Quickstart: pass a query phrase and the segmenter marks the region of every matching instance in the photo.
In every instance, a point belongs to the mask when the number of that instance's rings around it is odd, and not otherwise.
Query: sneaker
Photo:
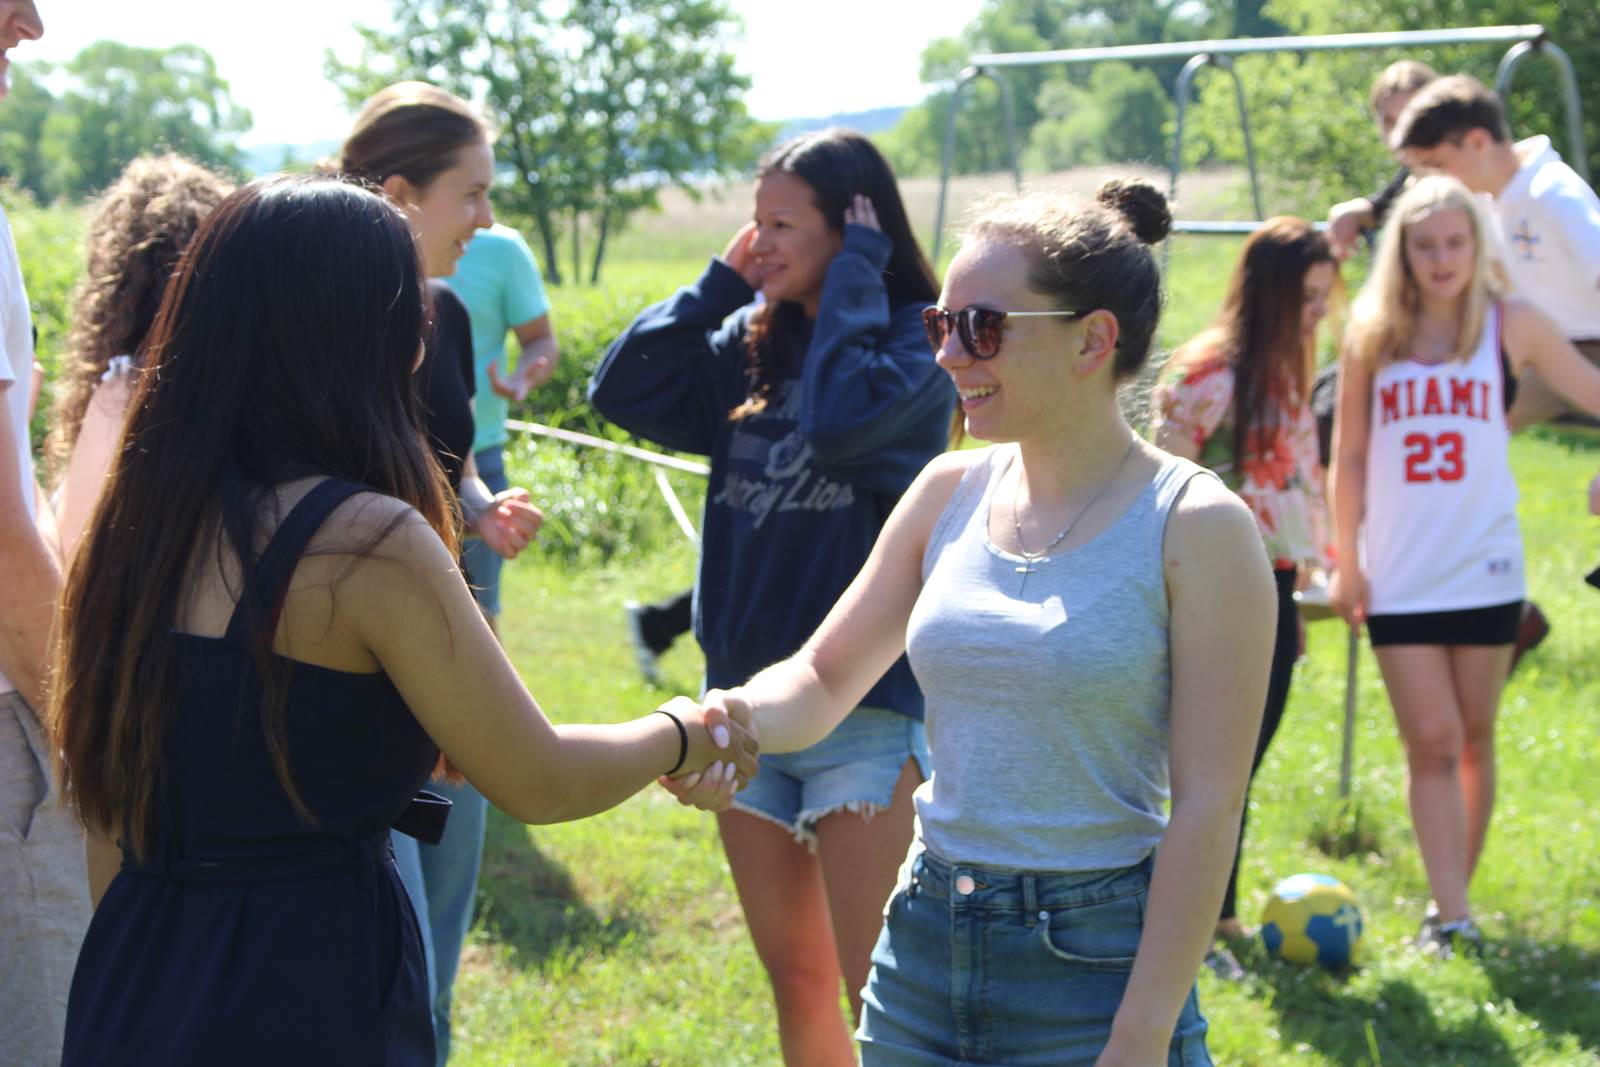
[[[1535,648],[1543,641],[1550,631],[1549,623],[1537,605],[1531,601],[1524,601],[1510,669],[1514,670],[1525,653]]]
[[[1247,976],[1242,966],[1228,948],[1222,945],[1214,945],[1207,951],[1202,964],[1220,980],[1227,982],[1240,982]]]
[[[1431,925],[1425,916],[1423,931],[1419,932],[1417,944],[1419,949],[1442,960],[1448,960],[1460,957],[1481,957],[1485,948],[1481,932],[1471,918],[1465,918],[1448,923],[1439,923],[1436,914]]]
[[[1440,924],[1440,914],[1436,903],[1430,900],[1428,904],[1418,930],[1412,942],[1413,946],[1420,950],[1432,945],[1436,942],[1437,931]]]
[[[1471,918],[1465,918],[1453,922],[1439,925],[1436,936],[1441,947],[1441,958],[1464,957],[1478,958],[1484,954],[1484,940],[1481,932]]]
[[[657,654],[647,642],[643,631],[641,615],[646,608],[638,602],[630,599],[622,602],[632,648],[638,668],[646,681],[653,686],[660,685],[661,679]]]

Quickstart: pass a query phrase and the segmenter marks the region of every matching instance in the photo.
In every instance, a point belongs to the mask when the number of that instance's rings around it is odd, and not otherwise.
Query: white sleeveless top
[[[1370,591],[1371,614],[1415,613],[1482,608],[1522,600],[1526,594],[1522,547],[1516,511],[1517,488],[1507,459],[1510,431],[1505,411],[1505,381],[1500,355],[1504,309],[1495,304],[1489,309],[1479,343],[1468,360],[1427,363],[1414,359],[1398,360],[1380,368],[1373,381],[1362,554]]]

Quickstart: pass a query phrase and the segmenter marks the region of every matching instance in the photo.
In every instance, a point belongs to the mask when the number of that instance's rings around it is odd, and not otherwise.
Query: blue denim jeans
[[[473,537],[466,540],[463,556],[475,597],[483,611],[492,618],[497,618],[501,611],[500,591],[501,571],[505,560],[485,545],[481,539]],[[478,474],[493,495],[510,488],[505,470],[502,446],[495,445],[476,452],[474,456]]]
[[[485,831],[487,800],[469,784],[454,785],[435,781],[426,788],[453,801],[444,836],[438,845],[421,844],[411,837],[395,831],[392,836],[396,865],[415,910],[424,948],[438,1064],[443,1067],[449,1055],[452,994],[463,942],[472,920]]]
[[[968,1064],[1092,1066],[1109,1037],[1112,1021],[1128,983],[1144,920],[1152,859],[1125,869],[1066,873],[1031,872],[946,864],[916,844],[886,909],[886,922],[873,954],[859,1031],[863,1067],[897,1067]],[[1176,1026],[1167,1062],[1172,1067],[1211,1065],[1205,1044],[1206,1025],[1192,988]]]

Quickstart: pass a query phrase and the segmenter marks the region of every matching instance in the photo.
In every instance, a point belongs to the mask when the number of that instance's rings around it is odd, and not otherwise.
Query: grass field
[[[1256,783],[1240,896],[1242,916],[1254,924],[1273,881],[1303,870],[1327,871],[1350,883],[1364,903],[1369,928],[1358,970],[1344,979],[1271,962],[1257,949],[1244,954],[1249,979],[1232,986],[1201,976],[1202,1006],[1212,1021],[1211,1048],[1219,1064],[1271,1067],[1600,1066],[1600,851],[1593,845],[1600,790],[1593,768],[1600,732],[1600,595],[1580,579],[1600,558],[1600,531],[1583,509],[1583,489],[1600,460],[1593,440],[1541,430],[1513,443],[1532,588],[1555,629],[1512,679],[1502,708],[1500,807],[1473,893],[1494,949],[1483,961],[1429,962],[1406,948],[1428,894],[1405,811],[1403,763],[1371,656],[1362,657],[1353,804],[1336,799],[1346,642],[1337,622],[1311,626],[1309,657],[1299,668],[1285,723]],[[712,821],[652,789],[610,813],[581,823],[529,829],[492,815],[478,910],[457,990],[456,1065],[777,1064],[779,1056],[766,980],[749,944]],[[512,468],[552,517],[542,544],[507,570],[505,643],[531,689],[556,720],[621,720],[698,686],[701,664],[690,641],[665,658],[666,688],[647,688],[638,678],[623,634],[620,600],[676,592],[691,581],[695,554],[673,531],[646,472],[633,465],[546,445],[516,453]],[[620,236],[601,288],[566,287],[551,293],[567,363],[529,416],[591,426],[581,386],[603,346],[639,307],[693,278],[749,213],[744,189],[695,205],[679,200]],[[58,342],[81,222],[68,215],[12,213],[45,340]],[[1166,350],[1204,325],[1219,301],[1237,242],[1176,240],[1159,347]],[[1226,177],[1199,176],[1185,183],[1182,215],[1221,218],[1237,193]],[[906,183],[915,224],[930,232],[935,182]],[[974,194],[1008,182],[973,180],[958,185],[951,216]],[[1081,173],[1034,181],[1088,191],[1101,174]],[[694,478],[672,478],[692,512],[700,505]]]
[[[1352,808],[1337,803],[1345,641],[1337,622],[1311,626],[1309,656],[1299,669],[1284,726],[1257,780],[1241,889],[1241,912],[1253,924],[1274,880],[1305,869],[1332,873],[1351,885],[1363,901],[1368,925],[1359,971],[1344,979],[1276,963],[1254,949],[1243,957],[1251,977],[1235,986],[1202,977],[1202,1005],[1212,1022],[1211,1048],[1219,1063],[1245,1065],[1600,1065],[1600,859],[1593,846],[1594,773],[1600,681],[1593,654],[1600,645],[1600,593],[1582,584],[1581,575],[1600,558],[1600,533],[1583,509],[1582,490],[1600,458],[1600,448],[1582,439],[1541,432],[1514,443],[1533,592],[1555,624],[1551,638],[1520,666],[1503,702],[1501,805],[1473,892],[1494,948],[1485,960],[1439,964],[1406,947],[1428,895],[1405,810],[1403,764],[1374,663],[1362,656]],[[459,986],[460,1064],[771,1064],[778,1056],[766,983],[747,939],[711,818],[679,808],[664,792],[652,789],[609,814],[577,824],[529,829],[492,816],[479,911]],[[685,586],[692,574],[693,553],[685,546],[586,572],[529,558],[507,569],[506,644],[530,687],[553,717],[570,720],[626,718],[698,685],[700,662],[683,641],[665,660],[666,689],[646,688],[634,672],[617,604],[625,596],[664,594]]]

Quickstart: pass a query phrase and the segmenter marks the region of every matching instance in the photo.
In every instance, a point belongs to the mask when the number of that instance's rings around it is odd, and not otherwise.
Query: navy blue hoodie
[[[706,657],[708,687],[729,687],[795,652],[817,627],[864,563],[891,509],[925,464],[945,449],[956,394],[947,376],[934,362],[921,321],[922,300],[891,304],[882,278],[893,244],[877,230],[850,224],[826,274],[819,309],[795,377],[777,386],[765,411],[731,422],[728,414],[748,398],[746,332],[755,294],[737,271],[716,258],[697,282],[643,312],[609,350],[590,384],[589,399],[604,416],[635,434],[671,449],[708,455],[711,464],[695,602],[695,632]],[[863,701],[921,719],[922,699],[903,656]]]

